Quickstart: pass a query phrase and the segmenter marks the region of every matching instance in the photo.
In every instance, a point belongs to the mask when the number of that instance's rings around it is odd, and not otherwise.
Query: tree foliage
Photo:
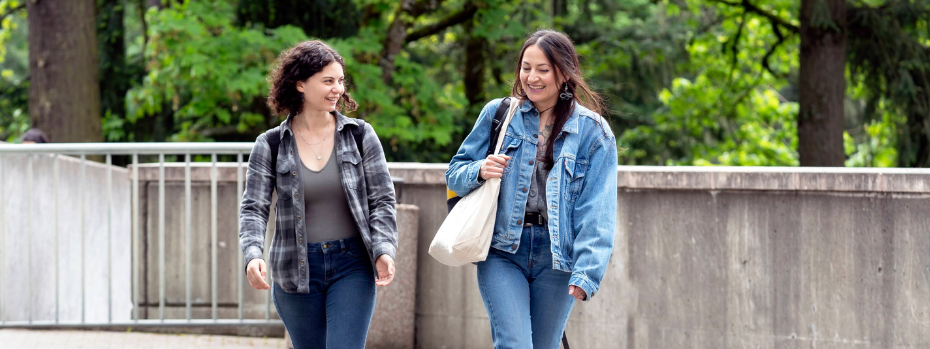
[[[267,74],[279,52],[300,41],[315,38],[326,40],[346,58],[349,89],[361,107],[349,116],[365,118],[375,126],[390,161],[446,162],[452,156],[487,100],[508,94],[514,79],[515,61],[524,38],[537,28],[549,27],[565,31],[576,43],[588,81],[609,100],[609,116],[621,148],[620,161],[626,164],[694,165],[798,165],[798,95],[800,0],[542,0],[516,1],[492,0],[353,0],[349,3],[330,0],[225,0],[171,1],[161,8],[147,8],[148,0],[99,0],[101,4],[122,5],[125,49],[123,73],[125,109],[111,108],[101,118],[107,141],[248,141],[281,121],[266,108]],[[930,166],[930,53],[930,0],[849,0],[844,141],[848,166]],[[18,26],[26,11],[14,10],[22,1],[0,0],[0,53],[3,75],[0,79],[0,137],[11,139],[29,127],[24,94],[28,87],[28,68],[17,63],[26,43]],[[829,22],[815,15],[818,25],[829,27]],[[109,32],[99,27],[101,38]]]

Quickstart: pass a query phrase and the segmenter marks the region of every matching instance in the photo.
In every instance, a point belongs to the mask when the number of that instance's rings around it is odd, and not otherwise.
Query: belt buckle
[[[535,214],[530,213],[532,214],[525,214],[524,219],[524,223],[523,227],[530,227],[536,225],[541,225],[543,224],[543,220],[542,215],[537,213]],[[531,221],[529,218],[531,217],[535,218]]]

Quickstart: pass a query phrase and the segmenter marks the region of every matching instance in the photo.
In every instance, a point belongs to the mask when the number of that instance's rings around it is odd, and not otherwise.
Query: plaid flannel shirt
[[[304,199],[299,159],[295,156],[293,150],[295,139],[291,127],[292,118],[288,117],[281,125],[280,140],[276,168],[272,169],[271,150],[264,133],[258,136],[250,156],[244,191],[240,207],[239,224],[239,239],[246,267],[251,259],[262,258],[265,234],[273,190],[279,194],[276,204],[275,232],[269,253],[269,261],[272,278],[286,293],[309,293],[308,268],[306,264],[307,249],[304,224],[313,224],[313,217],[304,217]],[[373,128],[367,123],[363,143],[365,159],[361,159],[351,128],[360,126],[354,121],[335,111],[337,134],[335,146],[343,187],[353,216],[368,252],[373,268],[376,259],[385,253],[394,259],[398,238],[394,190],[380,142]],[[273,175],[276,180],[276,187],[272,187]]]

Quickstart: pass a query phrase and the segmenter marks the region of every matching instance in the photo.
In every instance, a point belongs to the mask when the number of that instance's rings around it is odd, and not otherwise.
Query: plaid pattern
[[[280,140],[276,168],[271,168],[271,150],[264,133],[258,136],[251,152],[244,191],[240,207],[239,226],[240,246],[244,255],[245,265],[254,258],[262,258],[265,234],[273,192],[277,190],[275,232],[270,251],[270,267],[272,278],[286,293],[309,293],[305,228],[306,220],[314,217],[302,217],[304,213],[303,189],[300,174],[300,163],[292,150],[295,140],[294,135],[290,127],[292,118],[288,117],[281,125]],[[336,140],[336,162],[340,167],[342,182],[352,214],[369,254],[373,268],[376,258],[386,254],[394,258],[398,239],[394,190],[381,144],[373,128],[368,123],[362,144],[366,158],[362,160],[350,128],[359,126],[355,121],[336,112],[336,127],[339,136]],[[272,187],[273,175],[276,179],[276,188]]]

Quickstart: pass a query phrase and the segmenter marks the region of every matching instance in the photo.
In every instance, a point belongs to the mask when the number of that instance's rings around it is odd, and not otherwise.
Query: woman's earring
[[[559,98],[563,100],[569,100],[573,98],[573,94],[569,91],[567,82],[563,84],[564,88],[564,92],[560,93]]]
[[[304,102],[305,100],[305,98],[303,94],[301,94],[301,102]]]

